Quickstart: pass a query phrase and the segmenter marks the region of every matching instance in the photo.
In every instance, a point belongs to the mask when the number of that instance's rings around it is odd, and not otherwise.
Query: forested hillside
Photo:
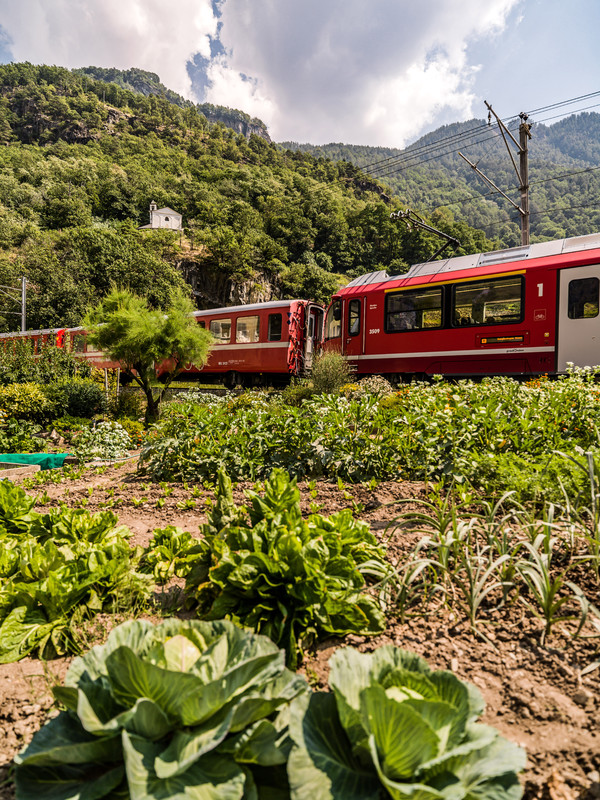
[[[103,68],[91,66],[73,71],[88,76],[94,79],[115,84],[125,89],[148,96],[155,95],[165,98],[170,102],[183,108],[193,107],[198,111],[210,122],[220,122],[247,137],[254,133],[270,142],[270,138],[266,126],[260,119],[254,118],[242,111],[222,106],[217,106],[207,103],[195,104],[164,86],[156,74],[135,68],[127,70],[119,70],[115,68]]]
[[[519,201],[517,176],[496,125],[489,128],[484,120],[471,120],[443,127],[423,137],[404,150],[336,144],[317,146],[286,142],[281,147],[337,160],[346,160],[381,180],[406,204],[425,215],[442,208],[452,211],[454,217],[483,230],[491,238],[500,240],[505,247],[520,244],[520,226],[518,214],[507,201],[483,182],[458,154],[459,150],[515,201]],[[529,147],[530,198],[532,242],[590,233],[600,230],[600,113],[582,113],[561,120],[549,126],[533,122]],[[518,140],[516,122],[512,127]]]
[[[0,285],[17,285],[21,274],[28,278],[28,327],[77,325],[87,305],[95,303],[113,283],[129,286],[159,306],[166,304],[171,288],[186,279],[194,287],[199,308],[284,296],[303,296],[323,300],[347,277],[382,268],[398,271],[429,256],[440,242],[390,221],[389,215],[400,203],[389,201],[380,185],[349,163],[330,161],[299,152],[282,152],[259,135],[247,138],[218,123],[212,123],[192,105],[182,107],[157,94],[147,95],[56,67],[9,64],[0,69]],[[183,213],[184,235],[167,231],[139,231],[138,227],[147,223],[150,201]],[[437,222],[462,241],[462,252],[481,251],[492,245],[482,234],[439,214]],[[14,330],[19,320],[4,313],[12,308],[4,295],[0,305],[0,327]]]

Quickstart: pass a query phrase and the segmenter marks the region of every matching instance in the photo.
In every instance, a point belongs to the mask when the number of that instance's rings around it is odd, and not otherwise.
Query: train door
[[[344,339],[344,354],[351,360],[355,357],[364,354],[364,303],[362,298],[352,298],[347,301],[347,307],[345,317],[345,329],[343,333]]]
[[[309,373],[312,368],[315,355],[318,353],[318,349],[322,334],[323,318],[323,310],[320,306],[309,304],[306,310],[307,315],[306,324],[305,346],[304,359],[304,370]]]
[[[594,265],[560,270],[559,277],[558,344],[557,372],[565,372],[568,362],[579,366],[600,366],[600,316],[599,311],[600,289],[600,265]]]
[[[325,351],[334,351],[343,352],[342,321],[342,299],[334,299],[327,310],[324,324],[323,343]]]

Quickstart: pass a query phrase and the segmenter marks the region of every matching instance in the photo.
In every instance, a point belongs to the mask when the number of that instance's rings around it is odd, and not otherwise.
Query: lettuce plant
[[[37,733],[28,747],[15,759],[17,800],[128,798],[135,800],[237,800],[264,797],[289,797],[285,767],[291,743],[288,735],[287,716],[290,700],[309,690],[304,680],[285,668],[283,653],[265,637],[246,632],[227,621],[207,622],[170,619],[157,626],[145,621],[126,622],[112,631],[105,643],[72,662],[63,687],[55,688],[55,697],[66,707]]]
[[[432,671],[424,660],[412,653],[391,646],[379,648],[371,654],[361,654],[349,648],[338,650],[331,659],[330,683],[333,693],[318,693],[298,699],[292,704],[290,731],[295,744],[287,764],[292,800],[384,800],[391,797],[395,800],[518,800],[522,792],[517,776],[525,762],[525,752],[499,735],[494,728],[475,722],[485,707],[479,691],[447,671]]]
[[[251,508],[237,507],[233,502],[231,482],[224,472],[220,471],[215,502],[202,529],[204,539],[188,552],[187,597],[199,605],[198,614],[209,619],[228,618],[268,636],[287,651],[289,665],[296,666],[299,647],[328,636],[355,633],[373,634],[383,631],[385,620],[377,600],[364,592],[366,575],[382,578],[388,573],[384,555],[366,524],[355,520],[348,509],[328,518],[315,514],[302,518],[297,484],[282,470],[274,470],[266,484],[263,498],[257,493],[249,493]]]
[[[0,484],[0,664],[15,661],[37,649],[41,656],[46,658],[78,651],[81,625],[103,611],[129,611],[142,605],[150,595],[150,579],[136,572],[140,553],[128,546],[129,529],[118,525],[117,517],[108,511],[91,514],[87,511],[59,508],[42,515],[32,510],[34,502],[21,488],[3,480]]]

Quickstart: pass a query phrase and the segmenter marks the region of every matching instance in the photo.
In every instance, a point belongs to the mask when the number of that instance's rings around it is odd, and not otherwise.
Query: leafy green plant
[[[43,727],[16,760],[16,784],[19,800],[37,800],[51,783],[55,797],[124,798],[220,798],[232,800],[262,796],[289,797],[285,767],[290,746],[286,711],[291,700],[309,690],[305,681],[285,668],[282,652],[267,638],[243,631],[227,621],[205,622],[170,619],[156,626],[144,621],[127,622],[110,632],[107,642],[72,663],[63,686],[55,688],[55,697],[67,708]]]
[[[41,432],[41,426],[29,421],[11,418],[0,424],[0,452],[5,453],[18,453],[43,452],[47,450],[47,443],[36,435]]]
[[[211,619],[227,617],[270,637],[286,650],[289,663],[295,665],[302,648],[326,636],[353,633],[374,634],[384,629],[384,616],[375,598],[364,592],[366,576],[382,579],[388,572],[382,551],[366,524],[356,521],[348,509],[328,518],[313,514],[306,521],[302,518],[296,481],[281,470],[275,470],[265,484],[264,497],[250,491],[251,509],[234,505],[230,478],[220,471],[214,505],[208,514],[208,522],[200,528],[204,538],[186,555],[190,566],[185,589],[188,599],[197,604],[199,615]]]
[[[361,654],[350,648],[339,649],[330,660],[330,684],[333,693],[316,693],[299,698],[293,702],[290,730],[294,743],[288,764],[292,800],[354,800],[396,798],[400,800],[471,800],[487,798],[518,800],[522,793],[517,774],[525,766],[525,752],[500,736],[494,729],[476,721],[483,711],[484,703],[478,690],[447,671],[432,671],[423,659],[410,652],[388,646],[379,648],[373,654]]]
[[[144,572],[151,571],[157,583],[164,584],[175,574],[178,563],[184,564],[186,552],[197,543],[189,532],[184,531],[177,527],[170,525],[161,529],[155,529],[152,537],[146,550],[140,567]]]
[[[177,508],[183,510],[191,510],[195,508],[197,503],[195,499],[191,498],[187,498],[177,503]]]
[[[148,599],[150,587],[148,579],[136,570],[140,554],[130,548],[127,539],[130,534],[126,528],[117,526],[117,517],[109,512],[101,512],[93,515],[81,510],[71,510],[64,507],[40,514],[32,510],[35,501],[6,480],[0,483],[0,663],[14,662],[36,649],[45,658],[79,650],[81,643],[81,627],[101,611],[135,611]]]

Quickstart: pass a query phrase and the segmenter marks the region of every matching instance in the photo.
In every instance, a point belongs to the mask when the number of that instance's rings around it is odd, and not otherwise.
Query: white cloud
[[[192,94],[186,63],[195,53],[210,56],[210,36],[216,35],[217,23],[210,0],[178,0],[174,4],[159,0],[47,0],[0,0],[0,24],[11,40],[9,48],[15,61],[54,64],[71,68],[91,65],[124,69],[137,67],[158,73],[163,83],[169,88],[188,97]]]
[[[325,3],[312,0],[226,0],[222,6],[222,41],[227,54],[218,67],[207,74],[213,82],[206,99],[229,106],[231,97],[269,124],[273,138],[317,142],[338,141],[401,146],[443,110],[463,119],[472,116],[474,66],[467,64],[466,48],[469,41],[501,32],[509,12],[522,0],[489,0],[485,5],[478,0],[428,0],[419,4],[402,0],[334,0]],[[231,76],[250,75],[254,81],[233,80]]]
[[[357,0],[180,0],[171,4],[156,0],[0,0],[0,26],[12,40],[9,49],[14,59],[73,67],[93,65],[125,69],[134,66],[158,73],[164,84],[185,96],[194,97],[185,64],[198,52],[206,59],[207,101],[239,108],[266,121],[275,140],[291,139],[316,143],[334,141],[401,146],[440,116],[464,119],[473,115],[475,65],[468,64],[467,47],[473,41],[488,41],[504,29],[509,11],[530,0]],[[218,35],[225,51],[211,57],[211,41]]]

